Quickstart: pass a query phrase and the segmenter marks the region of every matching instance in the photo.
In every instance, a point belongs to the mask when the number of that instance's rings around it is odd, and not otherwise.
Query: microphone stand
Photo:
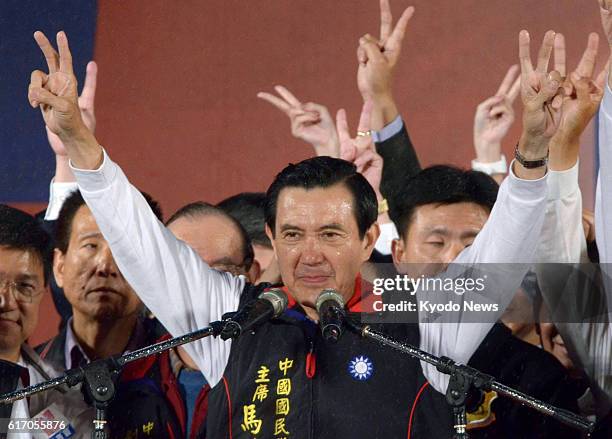
[[[223,321],[211,322],[208,327],[136,350],[119,357],[115,356],[94,361],[82,367],[71,369],[61,376],[47,381],[8,393],[0,395],[0,403],[10,403],[37,393],[52,389],[64,384],[71,388],[83,382],[83,389],[86,396],[93,404],[96,413],[94,421],[94,429],[92,433],[92,439],[107,439],[107,433],[105,427],[107,423],[106,412],[108,405],[115,394],[115,379],[125,364],[135,361],[205,337],[212,336],[217,337],[222,331],[227,322]]]
[[[339,315],[351,330],[359,334],[363,337],[372,339],[417,359],[433,365],[442,373],[450,375],[449,385],[446,394],[446,399],[453,410],[454,425],[455,433],[453,439],[467,439],[466,401],[471,388],[475,388],[481,391],[493,390],[500,394],[541,413],[554,418],[564,424],[591,434],[595,424],[580,416],[542,401],[495,381],[493,377],[467,365],[460,364],[447,357],[438,357],[410,345],[399,342],[381,333],[374,330],[369,326],[358,323],[348,317],[343,311],[337,310]]]

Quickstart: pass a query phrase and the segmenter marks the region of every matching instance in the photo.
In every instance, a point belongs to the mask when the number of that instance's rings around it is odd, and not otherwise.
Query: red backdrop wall
[[[175,3],[162,0],[100,1],[95,56],[100,68],[96,105],[99,140],[137,186],[159,198],[167,216],[187,202],[199,199],[215,202],[240,191],[263,191],[283,165],[309,157],[311,149],[290,136],[288,119],[270,105],[256,98],[256,93],[282,83],[305,101],[315,101],[328,106],[333,114],[343,106],[349,113],[349,122],[354,130],[361,104],[355,83],[357,39],[364,33],[378,34],[378,2],[374,0],[296,0],[218,1],[184,0]],[[473,157],[472,140],[473,111],[478,103],[495,92],[508,67],[517,61],[518,30],[529,29],[536,47],[547,29],[565,33],[568,47],[568,67],[574,67],[585,46],[588,32],[601,30],[596,0],[475,0],[405,1],[391,0],[396,19],[403,8],[413,3],[417,11],[409,25],[395,87],[397,100],[423,164],[450,163],[467,166]],[[584,147],[582,184],[587,207],[592,204],[592,132]],[[516,123],[503,147],[508,158],[520,132]]]

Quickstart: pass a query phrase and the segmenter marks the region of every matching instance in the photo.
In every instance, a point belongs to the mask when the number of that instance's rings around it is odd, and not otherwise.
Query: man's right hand
[[[95,132],[96,122],[94,108],[95,96],[97,80],[97,73],[98,69],[97,65],[93,60],[87,63],[85,80],[82,92],[78,99],[78,104],[84,124],[93,133]],[[49,143],[56,156],[68,156],[63,144],[58,136],[52,132],[46,127],[47,134]]]
[[[519,93],[520,87],[520,79],[518,76],[518,66],[513,65],[508,70],[496,94],[479,104],[476,111],[474,121],[474,143],[476,154],[476,161],[484,163],[489,163],[501,160],[501,142],[514,122],[515,118],[513,107],[513,103]]]
[[[409,7],[405,10],[393,29],[392,16],[388,0],[380,0],[381,20],[379,41],[369,35],[363,36],[360,42],[365,40],[376,43],[382,56],[374,60],[370,59],[361,44],[357,53],[359,64],[357,79],[359,91],[364,99],[370,98],[374,100],[389,96],[391,92],[393,72],[399,59],[402,43],[408,22],[414,13],[414,7]]]
[[[580,137],[596,113],[603,96],[607,72],[605,68],[595,77],[594,73],[598,50],[599,36],[595,33],[591,33],[588,38],[587,46],[577,67],[569,75],[563,85],[564,91],[562,109],[562,115],[557,131],[551,140],[549,165],[551,170],[562,171],[572,168],[578,159]],[[559,72],[562,77],[566,78],[566,60],[565,39],[561,34],[557,34],[555,40],[555,70]]]
[[[529,33],[524,30],[519,33],[519,55],[521,70],[521,94],[523,105],[523,132],[518,147],[520,154],[528,160],[536,160],[547,157],[550,140],[557,130],[561,119],[562,96],[561,75],[556,71],[548,72],[548,66],[553,48],[556,33],[550,30],[546,33],[539,51],[536,68],[532,66],[530,51],[530,40]],[[515,171],[519,178],[535,179],[545,176],[545,166],[534,169],[527,169],[517,164]]]
[[[52,133],[58,135],[64,146],[69,157],[77,167],[84,169],[96,169],[102,162],[102,151],[92,133],[86,125],[84,121],[79,108],[77,88],[77,81],[73,71],[72,59],[66,35],[63,31],[57,34],[58,55],[45,35],[41,32],[35,32],[34,37],[46,59],[49,71],[48,73],[37,70],[32,73],[28,93],[29,103],[35,108],[40,108],[47,127]]]
[[[257,94],[258,97],[270,103],[283,112],[289,117],[293,136],[302,140],[312,145],[317,156],[324,156],[339,157],[339,142],[333,120],[328,110],[325,106],[311,102],[303,104],[285,87],[279,85],[274,88],[280,97],[266,92],[261,92]]]
[[[87,64],[85,81],[82,92],[78,99],[78,103],[82,118],[85,126],[94,134],[96,123],[94,105],[97,77],[97,65],[93,60]],[[47,134],[48,141],[55,155],[56,167],[54,178],[54,183],[71,182],[76,181],[68,163],[68,156],[64,145],[58,136],[45,127]]]
[[[52,133],[61,137],[70,133],[78,131],[84,124],[80,116],[80,111],[78,105],[77,82],[73,72],[72,60],[66,35],[63,31],[57,34],[58,54],[45,35],[41,32],[35,32],[34,37],[46,59],[49,70],[48,74],[38,70],[32,73],[29,89],[29,102],[35,108],[40,108],[47,127]]]
[[[359,65],[357,75],[358,88],[364,101],[371,99],[374,105],[372,115],[372,129],[378,131],[395,119],[399,113],[393,98],[392,90],[393,74],[399,60],[403,40],[408,23],[414,12],[414,7],[408,7],[402,14],[394,28],[393,26],[389,0],[380,0],[380,38],[378,39],[367,34],[360,39],[357,54]]]

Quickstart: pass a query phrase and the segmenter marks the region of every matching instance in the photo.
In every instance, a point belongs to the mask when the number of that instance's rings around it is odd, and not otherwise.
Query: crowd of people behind
[[[106,430],[112,438],[256,438],[436,438],[453,437],[453,415],[445,397],[450,378],[434,368],[347,330],[334,345],[321,338],[316,301],[322,290],[333,289],[343,298],[349,318],[379,315],[365,306],[363,283],[392,266],[395,273],[413,274],[414,266],[503,264],[505,277],[483,293],[487,301],[500,305],[493,318],[475,322],[464,315],[403,323],[375,323],[371,326],[400,341],[477,368],[507,386],[591,420],[596,425],[592,438],[612,436],[612,331],[607,303],[612,299],[606,264],[612,260],[612,211],[612,92],[607,67],[598,71],[599,35],[592,32],[577,67],[566,69],[564,36],[549,30],[543,37],[535,63],[530,55],[531,37],[525,30],[519,33],[519,64],[510,66],[497,91],[476,108],[474,122],[474,158],[470,171],[442,164],[423,169],[391,90],[404,36],[415,9],[409,6],[394,25],[388,0],[380,0],[380,36],[365,35],[359,39],[357,85],[364,101],[356,136],[351,135],[344,109],[333,118],[324,105],[300,100],[283,85],[257,95],[289,116],[292,135],[313,146],[313,157],[280,170],[266,193],[244,192],[215,204],[194,200],[166,218],[154,197],[134,187],[95,139],[94,101],[98,66],[90,61],[79,97],[66,34],[57,34],[57,51],[41,31],[33,34],[48,64],[48,71],[33,71],[27,95],[31,106],[40,108],[57,164],[46,210],[34,216],[7,205],[0,205],[0,394],[52,379],[96,360],[116,356],[202,328],[251,302],[274,285],[287,295],[289,306],[280,316],[230,342],[208,337],[125,365],[115,378],[116,393],[108,408]],[[510,400],[490,389],[470,395],[466,428],[473,438],[580,438],[586,434]],[[0,419],[65,419],[64,428],[39,435],[8,431],[9,437],[89,437],[96,411],[80,387],[60,387],[0,406]],[[595,212],[584,210],[578,180],[580,137],[597,113],[599,118],[599,168]],[[27,344],[38,323],[41,298],[49,290],[62,321],[58,333],[38,347]],[[502,153],[502,144],[515,120],[514,101],[522,100],[522,130],[511,162]],[[612,47],[612,0],[598,0],[605,37]],[[413,285],[417,299],[425,294]]]

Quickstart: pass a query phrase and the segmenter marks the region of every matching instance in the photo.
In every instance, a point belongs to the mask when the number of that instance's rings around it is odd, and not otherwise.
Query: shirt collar
[[[85,364],[89,363],[91,360],[79,344],[73,331],[72,326],[73,317],[68,320],[67,325],[66,340],[64,348],[65,363],[66,369],[69,369],[82,366],[81,365],[79,360],[75,365],[73,360],[83,359]],[[143,318],[138,318],[127,345],[124,353],[126,353],[141,348],[146,339],[147,334]]]
[[[28,387],[30,384],[30,376],[28,366],[24,359],[22,355],[20,354],[17,364],[20,366],[20,379],[22,387]]]
[[[73,361],[77,360],[77,358],[82,358],[88,364],[90,360],[85,352],[81,347],[78,342],[74,333],[72,327],[73,318],[71,316],[66,325],[67,330],[66,335],[66,341],[64,347],[64,351],[65,365],[66,369],[70,369],[81,366],[81,364],[73,364]]]

